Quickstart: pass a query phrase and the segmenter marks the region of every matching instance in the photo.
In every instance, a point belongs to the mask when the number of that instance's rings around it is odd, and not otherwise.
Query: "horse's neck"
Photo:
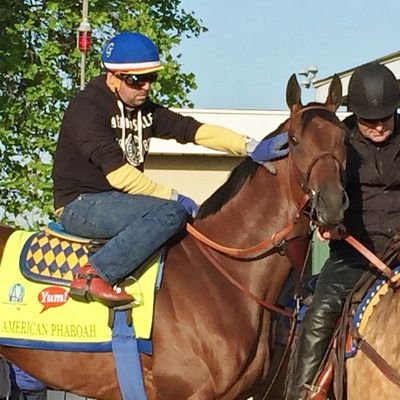
[[[296,218],[297,210],[296,205],[290,193],[291,188],[288,182],[287,169],[287,160],[281,160],[277,175],[273,175],[264,168],[258,168],[255,176],[247,180],[237,194],[230,200],[216,213],[196,222],[196,226],[202,232],[211,237],[218,238],[228,246],[235,247],[248,247],[273,235],[283,229]]]
[[[258,168],[255,176],[247,181],[238,193],[215,214],[197,222],[195,227],[208,237],[225,246],[241,249],[250,247],[272,238],[277,233],[289,225],[295,217],[297,210],[292,200],[288,194],[289,190],[284,174],[286,162],[284,159],[280,168],[282,172],[275,176],[263,168]],[[271,243],[266,249],[266,253],[260,257],[256,257],[251,261],[240,262],[231,260],[226,255],[216,254],[221,263],[228,271],[244,284],[250,286],[256,282],[263,283],[273,282],[275,286],[282,286],[289,270],[289,261],[277,253]],[[261,293],[266,288],[259,287]],[[270,280],[273,274],[274,279]]]

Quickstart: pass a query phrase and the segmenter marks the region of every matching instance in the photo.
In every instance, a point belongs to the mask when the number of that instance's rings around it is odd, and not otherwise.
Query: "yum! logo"
[[[54,307],[58,307],[64,305],[68,301],[69,295],[67,290],[61,287],[57,287],[53,286],[54,287],[48,287],[42,290],[38,294],[38,300],[43,306],[42,313],[48,309]]]

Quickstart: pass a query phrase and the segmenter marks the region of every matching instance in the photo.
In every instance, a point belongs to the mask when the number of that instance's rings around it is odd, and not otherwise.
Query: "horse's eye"
[[[295,136],[289,136],[289,138],[290,142],[294,145],[296,145],[300,142],[299,141]]]

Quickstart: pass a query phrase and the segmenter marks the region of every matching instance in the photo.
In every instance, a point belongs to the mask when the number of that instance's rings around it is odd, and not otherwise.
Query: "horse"
[[[196,218],[190,226],[200,235],[186,233],[168,245],[161,288],[156,296],[155,313],[152,337],[154,351],[152,356],[142,355],[142,370],[148,399],[168,400],[175,399],[205,400],[218,399],[224,400],[243,399],[264,392],[271,365],[272,348],[271,344],[272,317],[277,308],[277,299],[293,265],[304,261],[305,247],[310,239],[311,225],[316,224],[323,226],[335,225],[342,220],[346,203],[342,177],[345,160],[344,141],[345,129],[335,113],[341,102],[342,90],[340,80],[336,75],[331,84],[325,103],[301,104],[301,90],[294,73],[287,83],[286,98],[291,115],[275,132],[288,132],[289,155],[264,166],[256,163],[247,156],[233,171],[225,183],[203,203]],[[0,353],[6,358],[51,387],[96,399],[117,400],[121,398],[112,354],[41,350],[1,346]],[[2,227],[0,231],[0,252],[11,232],[12,228]],[[205,244],[204,237],[216,245]]]
[[[363,351],[358,350],[355,356],[346,360],[346,368],[347,400],[363,399],[367,400],[380,399],[395,399],[400,398],[400,362],[397,350],[400,344],[398,329],[400,321],[400,292],[397,288],[390,288],[380,297],[379,302],[375,305],[362,334],[365,341],[384,361],[382,362],[374,358],[370,359]],[[387,366],[383,372],[380,368],[385,363]],[[397,384],[392,382],[397,380]]]

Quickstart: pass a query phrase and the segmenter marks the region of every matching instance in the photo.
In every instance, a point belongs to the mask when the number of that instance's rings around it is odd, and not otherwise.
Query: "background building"
[[[400,51],[395,52],[375,60],[373,60],[387,66],[394,74],[399,82],[400,78]],[[333,76],[329,76],[322,79],[315,80],[313,83],[315,90],[315,97],[316,101],[324,101],[327,95],[329,86]],[[348,84],[351,76],[355,68],[359,67],[357,65],[356,67],[336,73],[338,74],[341,80],[343,87],[343,106],[347,106],[347,94]]]

